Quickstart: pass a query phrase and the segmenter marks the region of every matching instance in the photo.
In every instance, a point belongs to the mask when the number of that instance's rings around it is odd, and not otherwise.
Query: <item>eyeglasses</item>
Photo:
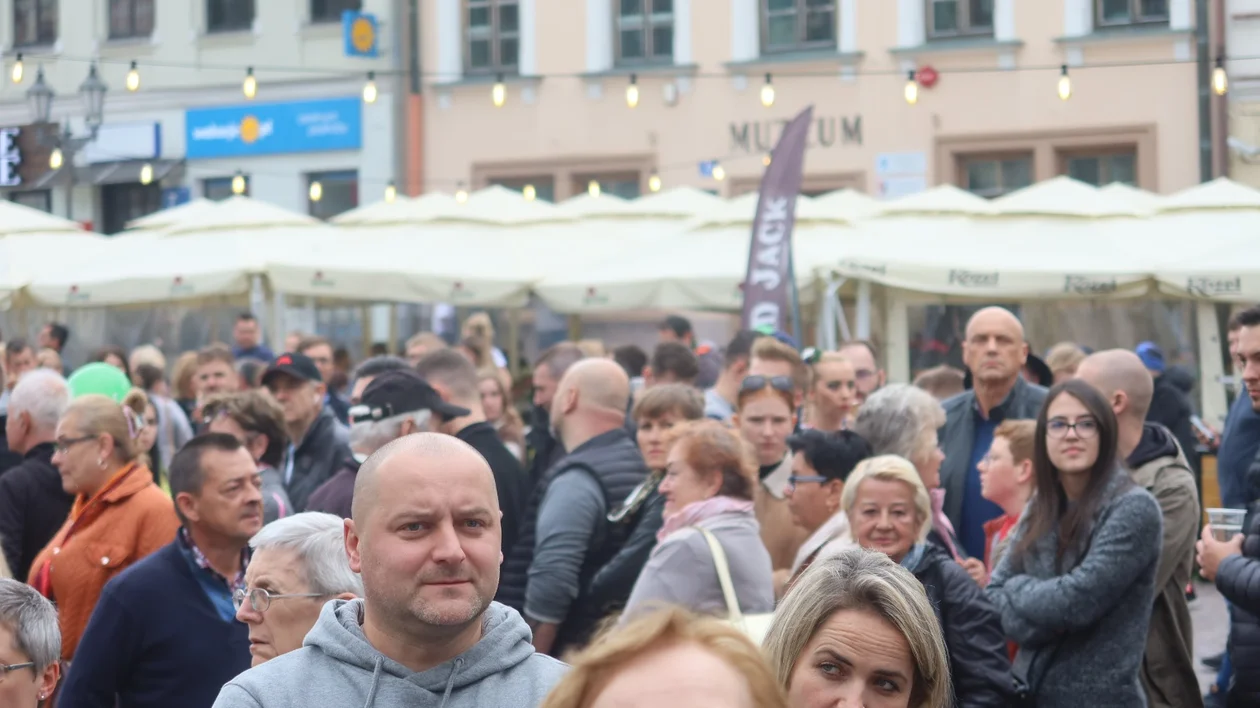
[[[94,440],[98,437],[94,435],[86,435],[77,438],[63,439],[58,440],[54,443],[56,452],[63,455],[67,453],[72,446],[92,440]]]
[[[322,593],[306,593],[274,594],[262,588],[255,588],[251,589],[239,588],[233,594],[233,603],[236,610],[240,609],[247,598],[253,611],[261,613],[268,611],[272,600],[294,598],[316,598],[328,596]]]
[[[768,377],[761,375],[752,375],[744,378],[741,384],[740,391],[741,394],[759,391],[769,386],[779,391],[787,393],[795,393],[795,387],[792,378],[785,376],[778,376]]]
[[[1098,421],[1092,417],[1085,416],[1070,424],[1066,419],[1058,418],[1052,419],[1047,422],[1047,435],[1052,438],[1059,439],[1065,438],[1070,430],[1074,431],[1077,437],[1081,439],[1087,439],[1095,437],[1098,433]]]
[[[23,663],[6,665],[0,665],[0,682],[3,682],[9,673],[23,669],[28,668],[34,669],[37,665],[33,662],[27,662]]]
[[[804,475],[800,476],[792,475],[788,477],[788,486],[795,487],[802,483],[806,483],[815,482],[821,484],[829,482],[829,478],[817,475]]]

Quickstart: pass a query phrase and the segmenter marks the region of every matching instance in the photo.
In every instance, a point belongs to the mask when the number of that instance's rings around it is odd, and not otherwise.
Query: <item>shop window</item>
[[[102,224],[101,233],[108,235],[122,231],[128,222],[153,213],[162,209],[161,188],[157,183],[146,185],[135,183],[119,184],[101,186]]]
[[[993,35],[994,0],[927,0],[928,36],[933,39],[967,36],[989,36]]]
[[[1169,0],[1095,0],[1097,25],[1103,27],[1160,24],[1166,24],[1169,20]]]
[[[14,28],[14,47],[49,45],[54,44],[58,37],[58,0],[14,0],[13,6]]]
[[[466,23],[465,68],[470,73],[510,73],[516,71],[519,59],[519,9],[517,0],[466,0]]]
[[[1089,154],[1070,154],[1063,157],[1064,173],[1071,178],[1099,187],[1117,182],[1133,186],[1137,186],[1137,164],[1136,149],[1129,148],[1118,151]]]
[[[651,63],[672,63],[674,34],[673,0],[610,0],[617,3],[617,64],[628,65]]]
[[[642,177],[638,172],[620,172],[615,173],[576,175],[573,180],[572,194],[577,195],[588,193],[592,181],[598,182],[601,195],[613,195],[625,199],[634,199],[639,197],[641,193]]]
[[[984,198],[994,198],[1031,185],[1034,181],[1033,158],[1031,154],[1005,156],[970,156],[961,158],[961,173],[964,189]]]
[[[154,0],[109,0],[109,39],[119,39],[139,37],[147,37],[152,34],[154,25]]]
[[[523,193],[528,185],[534,188],[535,200],[555,203],[555,178],[550,175],[541,175],[534,177],[512,178],[503,179],[491,178],[487,183],[501,186]]]
[[[340,22],[344,11],[360,11],[362,7],[362,0],[310,0],[311,23],[323,23]]]
[[[32,190],[30,191],[24,191],[12,192],[8,195],[11,202],[49,213],[52,211],[51,198],[51,190]]]
[[[202,181],[202,196],[206,199],[214,201],[222,201],[234,196],[232,188],[233,177],[224,177],[220,178],[209,178]],[[249,196],[250,192],[250,184],[249,177],[243,177],[245,190],[244,188],[243,196]]]
[[[254,0],[207,0],[207,32],[221,32],[247,30],[252,28],[255,16],[255,5]]]
[[[359,187],[357,171],[343,171],[315,173],[307,175],[308,198],[308,213],[317,218],[326,220],[357,207],[359,203]],[[310,186],[319,181],[321,194],[318,200],[310,199]]]
[[[767,54],[817,49],[832,48],[836,47],[836,0],[761,0],[761,32],[763,53]]]

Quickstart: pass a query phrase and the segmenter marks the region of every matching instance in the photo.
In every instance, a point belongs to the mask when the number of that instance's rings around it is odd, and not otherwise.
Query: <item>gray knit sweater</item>
[[[1086,549],[1065,552],[1062,574],[1055,571],[1057,529],[1035,542],[1022,557],[1014,550],[1026,528],[1027,515],[1012,534],[1012,548],[994,572],[987,593],[1001,616],[1006,635],[1020,645],[1012,671],[1034,686],[1038,708],[1078,708],[1084,702],[1110,708],[1145,708],[1146,702],[1139,676],[1155,592],[1154,581],[1162,543],[1162,519],[1159,506],[1148,492],[1131,484],[1123,471],[1117,470],[1107,487],[1107,500],[1098,511]]]

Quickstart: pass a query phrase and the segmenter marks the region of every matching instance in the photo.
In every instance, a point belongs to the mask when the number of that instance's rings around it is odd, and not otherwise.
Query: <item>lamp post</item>
[[[38,132],[41,146],[53,148],[50,158],[50,168],[58,171],[64,164],[69,166],[67,181],[67,218],[73,219],[73,193],[75,184],[74,165],[75,155],[87,144],[96,139],[103,120],[104,100],[109,87],[99,78],[96,63],[90,66],[88,75],[79,87],[79,94],[83,102],[84,118],[88,131],[88,135],[78,136],[73,135],[67,121],[60,133],[43,130]],[[35,81],[26,93],[34,122],[42,127],[51,122],[52,109],[56,94],[45,80],[43,68],[39,67]]]

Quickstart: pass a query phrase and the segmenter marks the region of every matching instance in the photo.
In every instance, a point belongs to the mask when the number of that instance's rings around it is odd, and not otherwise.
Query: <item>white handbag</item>
[[[711,551],[728,612],[727,622],[743,632],[759,647],[768,633],[774,618],[774,612],[746,615],[741,612],[731,577],[727,556],[717,538],[708,530],[701,527],[696,527],[703,535]]]

